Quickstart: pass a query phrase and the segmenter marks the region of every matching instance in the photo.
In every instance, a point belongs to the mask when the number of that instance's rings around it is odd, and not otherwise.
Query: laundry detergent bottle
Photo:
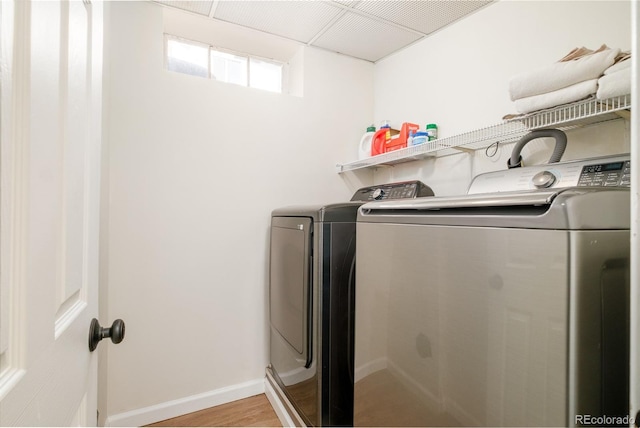
[[[372,125],[367,128],[366,132],[361,139],[359,146],[359,160],[361,160],[371,156],[372,152],[371,151],[371,146],[374,134],[375,134],[375,126]]]

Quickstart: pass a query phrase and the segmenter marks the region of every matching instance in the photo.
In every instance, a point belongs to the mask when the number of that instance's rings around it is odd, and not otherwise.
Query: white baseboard
[[[307,427],[307,426],[278,384],[275,380],[272,373],[271,368],[268,367],[265,372],[265,394],[279,419],[283,427]]]
[[[118,426],[137,427],[172,418],[226,403],[260,394],[265,392],[265,383],[264,378],[258,379],[227,387],[166,402],[151,406],[114,415],[108,416],[105,422],[106,427]]]
[[[296,425],[291,418],[280,398],[269,382],[269,381],[265,376],[264,383],[264,392],[267,397],[271,406],[278,417],[283,427],[295,427]]]

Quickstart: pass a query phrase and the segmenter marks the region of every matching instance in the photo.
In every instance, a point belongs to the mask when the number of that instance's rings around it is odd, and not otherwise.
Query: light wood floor
[[[264,394],[260,394],[255,396],[218,406],[159,422],[147,426],[168,427],[243,427],[280,427],[282,426],[270,403]]]
[[[446,413],[433,413],[418,397],[386,370],[381,370],[370,375],[358,382],[355,387],[356,405],[354,412],[356,426],[377,427],[390,427],[394,426],[409,427],[427,426],[450,427],[460,426],[459,422]],[[148,425],[152,427],[282,427],[280,422],[264,393],[255,396]]]

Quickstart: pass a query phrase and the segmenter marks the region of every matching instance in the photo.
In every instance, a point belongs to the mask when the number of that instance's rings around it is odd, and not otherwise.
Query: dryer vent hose
[[[508,162],[508,168],[514,168],[522,166],[522,161],[521,152],[525,145],[532,140],[540,138],[551,137],[555,139],[555,145],[554,150],[548,162],[549,163],[556,163],[560,161],[565,150],[567,142],[567,136],[563,131],[556,129],[541,129],[539,130],[535,130],[527,134],[518,141],[514,147],[510,158]]]

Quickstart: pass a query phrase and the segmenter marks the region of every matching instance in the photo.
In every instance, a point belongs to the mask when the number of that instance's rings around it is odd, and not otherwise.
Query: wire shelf
[[[486,147],[496,142],[508,143],[517,140],[532,130],[553,126],[560,129],[566,130],[598,123],[629,117],[626,111],[631,108],[631,99],[628,95],[602,100],[593,98],[511,118],[502,123],[444,138],[431,141],[421,145],[408,147],[368,158],[348,163],[336,165],[339,173],[365,168],[390,165],[461,152],[473,152]]]
[[[520,116],[511,119],[508,121],[517,121],[521,123],[530,130],[559,125],[563,127],[568,128],[575,126],[583,126],[606,121],[617,119],[624,117],[616,113],[631,108],[631,99],[630,95],[626,95],[602,100],[592,98]]]

